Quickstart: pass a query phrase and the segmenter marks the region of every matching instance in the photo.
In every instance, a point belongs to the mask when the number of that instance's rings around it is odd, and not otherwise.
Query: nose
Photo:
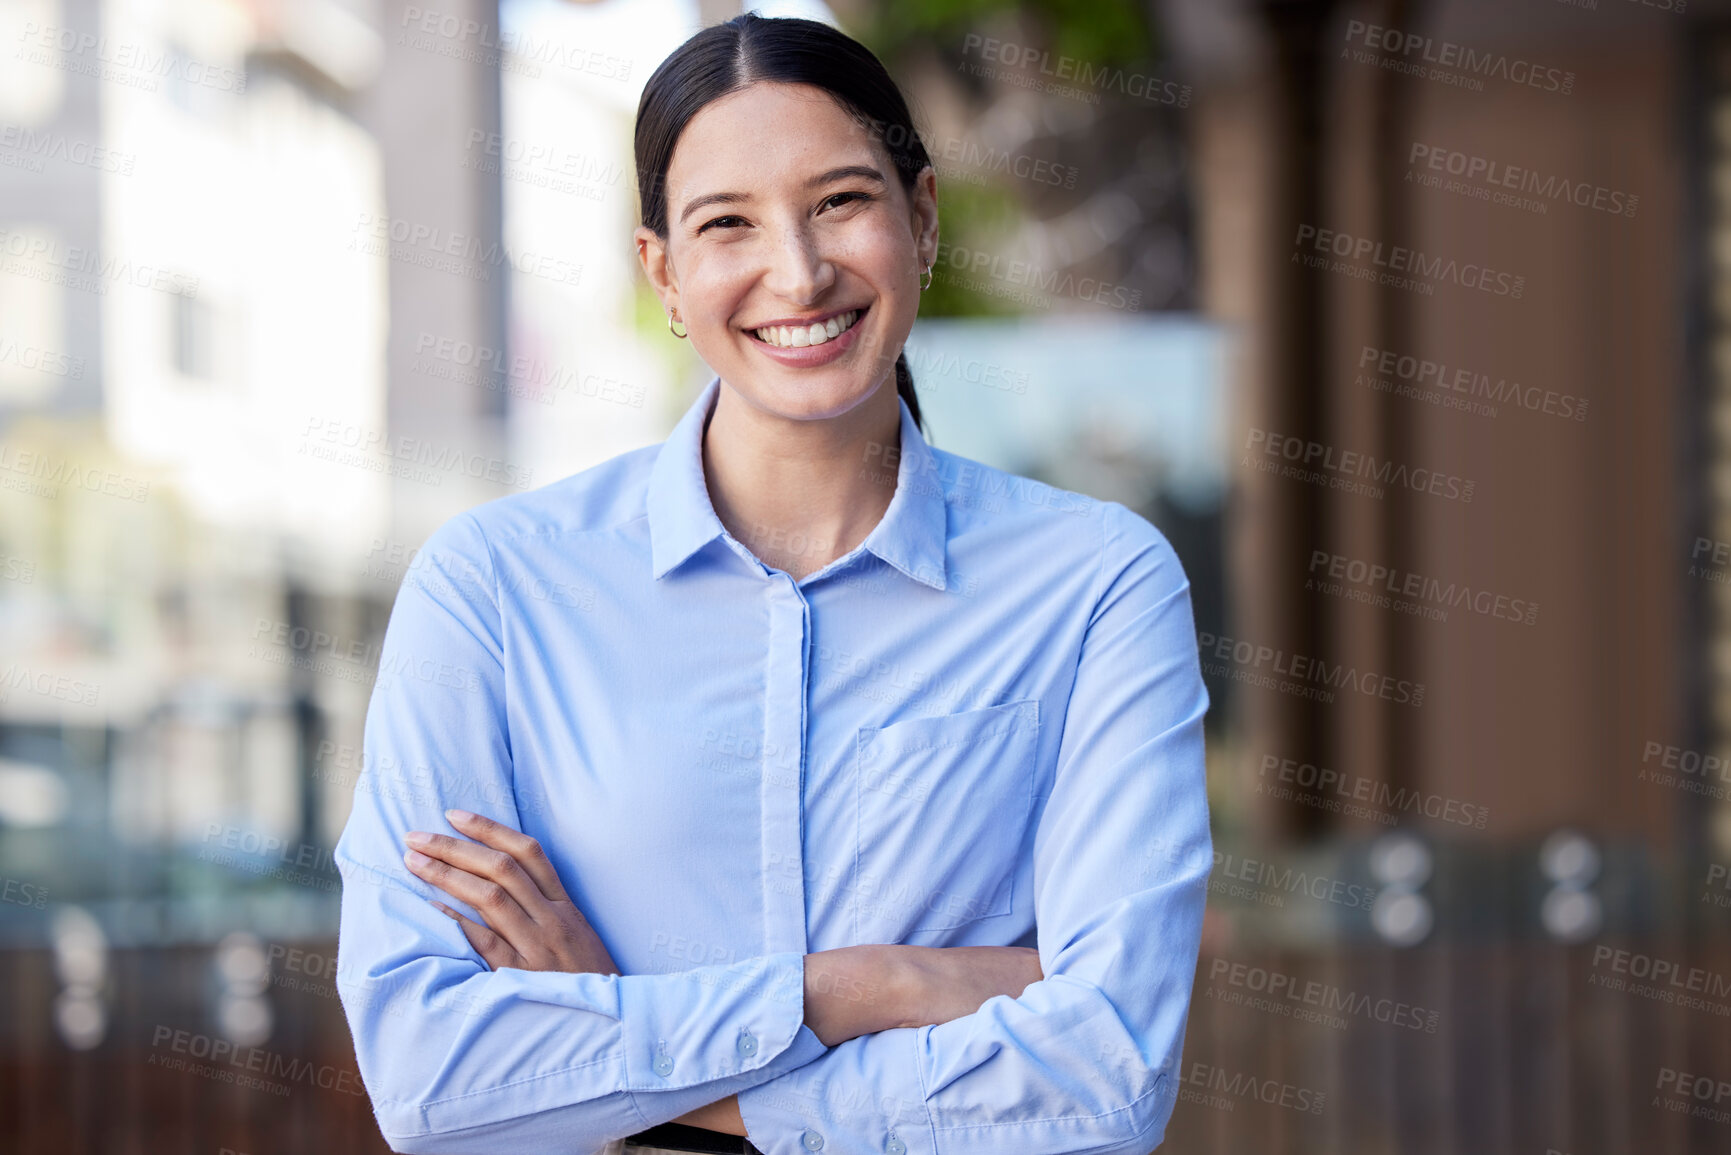
[[[836,280],[835,269],[809,228],[790,226],[779,230],[764,281],[765,287],[778,296],[798,306],[808,306],[820,298]]]

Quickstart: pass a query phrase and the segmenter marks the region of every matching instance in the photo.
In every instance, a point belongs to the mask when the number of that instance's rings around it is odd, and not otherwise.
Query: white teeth
[[[860,314],[858,310],[851,310],[826,321],[805,326],[773,326],[756,329],[753,333],[761,340],[774,346],[796,348],[820,345],[839,336],[853,326]]]

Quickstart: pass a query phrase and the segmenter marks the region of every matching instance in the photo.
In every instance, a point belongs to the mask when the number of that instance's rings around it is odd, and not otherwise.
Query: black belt
[[[743,1137],[682,1124],[668,1122],[627,1137],[625,1142],[648,1146],[665,1148],[678,1151],[704,1153],[723,1153],[727,1155],[762,1155],[761,1151]]]

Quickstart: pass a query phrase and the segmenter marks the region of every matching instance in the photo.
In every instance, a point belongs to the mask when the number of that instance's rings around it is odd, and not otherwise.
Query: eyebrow
[[[887,186],[887,180],[878,169],[865,165],[850,165],[829,170],[807,181],[807,188],[825,185],[849,178],[865,179]],[[696,198],[686,204],[679,217],[681,225],[698,209],[711,205],[740,203],[750,200],[749,194],[734,192],[722,192],[709,194]]]

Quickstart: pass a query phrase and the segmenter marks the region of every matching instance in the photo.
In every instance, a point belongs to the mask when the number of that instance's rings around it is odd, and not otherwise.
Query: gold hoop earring
[[[924,270],[924,274],[925,280],[921,287],[922,292],[930,288],[934,278],[932,269],[932,265],[928,263]]]
[[[688,329],[684,332],[673,329],[677,319],[677,310],[673,310],[668,317],[668,327],[670,332],[676,337],[682,339],[686,339],[688,335]]]

